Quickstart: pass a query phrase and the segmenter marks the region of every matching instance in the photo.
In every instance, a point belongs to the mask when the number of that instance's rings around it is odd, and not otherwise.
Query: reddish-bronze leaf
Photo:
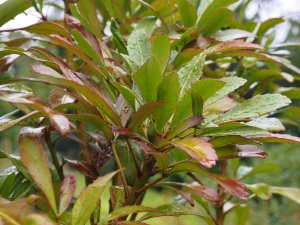
[[[191,157],[195,159],[201,164],[209,168],[215,165],[216,161],[218,158],[215,151],[212,147],[210,143],[206,142],[205,140],[201,138],[194,137],[192,138],[187,138],[172,142],[173,145],[181,149],[191,156]]]

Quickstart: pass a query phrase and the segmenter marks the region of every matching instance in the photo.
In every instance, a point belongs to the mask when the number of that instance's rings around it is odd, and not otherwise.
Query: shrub
[[[256,197],[266,200],[274,193],[284,195],[299,203],[299,189],[269,186],[265,184],[244,184],[239,180],[261,171],[265,168],[239,166],[240,159],[250,157],[265,158],[268,154],[259,147],[265,142],[300,143],[300,138],[278,133],[285,130],[276,114],[291,103],[290,97],[298,93],[298,89],[292,88],[293,76],[286,72],[300,73],[299,69],[275,51],[268,30],[283,20],[279,17],[258,24],[242,19],[243,7],[234,0],[194,1],[187,0],[153,1],[132,0],[108,1],[66,1],[64,6],[46,1],[11,0],[0,5],[1,25],[32,5],[41,16],[42,21],[29,27],[2,32],[24,31],[28,33],[19,38],[2,41],[1,56],[1,68],[4,73],[1,77],[0,100],[14,106],[17,110],[1,117],[0,131],[3,131],[17,125],[21,126],[18,145],[20,157],[1,152],[1,158],[8,158],[13,165],[1,174],[6,177],[1,186],[1,195],[9,200],[0,198],[0,218],[8,224],[146,224],[149,218],[168,216],[195,215],[208,224],[222,225],[227,214],[234,210],[242,210],[247,200]],[[156,208],[143,206],[143,199],[147,190],[154,187],[169,189],[181,197],[172,204],[163,204]],[[19,57],[31,58],[30,69],[38,77],[16,77],[8,75]],[[22,82],[40,83],[51,89],[47,103],[35,94],[36,90],[22,84]],[[110,191],[110,214],[100,217],[102,193],[107,186]],[[55,12],[64,11],[64,18],[51,20],[44,13],[44,7],[54,8]],[[75,194],[78,172],[85,177],[85,187],[79,195]],[[76,158],[76,148],[69,150],[67,145],[72,142],[80,149]],[[281,113],[281,119],[293,125],[292,120]],[[206,212],[201,213],[192,207],[199,204]],[[279,85],[289,85],[290,89],[282,89]],[[16,10],[8,10],[17,6]]]

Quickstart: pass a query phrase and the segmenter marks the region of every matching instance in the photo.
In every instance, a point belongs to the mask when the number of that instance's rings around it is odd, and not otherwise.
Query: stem
[[[218,193],[220,197],[220,200],[215,207],[216,216],[216,220],[218,225],[224,225],[225,218],[225,214],[223,210],[225,202],[225,192],[224,188],[220,185],[218,183]],[[220,174],[220,175],[224,175],[226,174],[227,166],[227,161],[221,161]]]
[[[138,176],[140,177],[142,175],[142,171],[140,165],[138,161],[138,159],[132,147],[130,140],[127,139],[126,141],[129,148],[129,150],[132,156],[135,166],[137,173]]]
[[[125,197],[126,199],[129,195],[129,192],[128,187],[124,173],[122,167],[121,163],[116,150],[115,146],[115,142],[113,141],[111,144],[112,151],[115,159],[116,163],[117,166],[120,171],[120,175],[122,183],[124,188],[125,193]]]
[[[80,153],[83,160],[89,163],[90,163],[90,159],[89,154],[86,143],[86,135],[85,128],[82,122],[78,122],[77,124],[77,128],[79,132],[79,137],[82,142],[81,144],[80,142]]]
[[[64,178],[63,169],[60,165],[58,157],[56,153],[55,147],[54,146],[51,140],[51,135],[49,129],[46,133],[45,138],[46,144],[47,142],[48,149],[49,149],[52,160],[53,163],[60,179],[61,180],[65,179]]]

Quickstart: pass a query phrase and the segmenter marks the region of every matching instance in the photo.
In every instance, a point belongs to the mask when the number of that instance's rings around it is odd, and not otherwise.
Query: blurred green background
[[[267,173],[259,174],[245,180],[246,183],[267,183],[271,185],[277,186],[300,187],[300,149],[298,145],[282,144],[269,144],[265,146],[265,150],[270,156],[266,159],[253,159],[242,161],[245,166],[255,166],[263,164],[269,165],[273,165],[275,169],[272,173]],[[275,37],[274,44],[290,42],[300,42],[300,0],[250,0],[247,5],[246,16],[249,20],[262,21],[272,17],[283,17],[288,21],[277,26],[273,33]],[[248,217],[247,225],[287,225],[296,225],[300,224],[300,205],[288,199],[276,195],[269,201],[263,201],[256,199],[250,200],[250,208],[249,212],[245,210],[240,214],[241,218],[244,215]],[[8,153],[13,153],[17,152],[18,131],[20,127],[14,127],[7,131],[0,133],[0,148]],[[155,190],[151,190],[146,196],[145,201],[145,205],[152,206],[157,206],[163,203],[172,203],[175,196],[172,192],[165,191],[159,192]],[[164,224],[183,225],[187,225],[200,224],[198,219],[191,216],[184,216],[179,218],[159,218],[148,221],[149,224],[158,225]],[[30,60],[26,58],[22,58],[8,71],[16,76],[31,76],[27,66]],[[291,54],[290,58],[297,67],[300,67],[300,47],[287,48]],[[40,97],[47,102],[47,98],[49,90],[44,84],[34,89]],[[300,136],[299,126],[287,126],[287,133],[297,136]],[[9,112],[14,108],[4,103],[0,103],[0,116]],[[236,216],[233,212],[228,218],[227,224],[232,225],[239,225],[236,219]],[[0,172],[8,166],[8,162],[4,160],[0,160]],[[300,119],[300,115],[292,115]],[[299,106],[299,102],[294,102],[294,104]],[[14,26],[11,22],[8,26]],[[27,85],[32,86],[32,84]]]

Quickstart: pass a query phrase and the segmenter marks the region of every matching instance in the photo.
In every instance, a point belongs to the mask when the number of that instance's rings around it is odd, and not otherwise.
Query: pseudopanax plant
[[[0,224],[65,224],[80,225],[113,224],[144,225],[150,218],[168,216],[196,215],[201,223],[223,225],[227,215],[247,204],[247,199],[257,197],[267,201],[273,193],[284,195],[300,203],[300,189],[269,186],[265,184],[243,184],[241,179],[264,170],[240,166],[240,161],[248,157],[265,158],[268,154],[261,149],[263,142],[275,142],[300,143],[300,138],[278,133],[285,130],[278,117],[291,124],[296,124],[280,112],[292,102],[286,95],[293,96],[293,74],[300,74],[299,70],[272,45],[273,36],[270,29],[284,20],[276,18],[260,23],[244,20],[244,1],[228,0],[79,0],[51,1],[9,0],[0,5],[0,26],[30,7],[40,14],[41,21],[31,26],[13,30],[2,30],[0,57],[1,73],[0,100],[15,107],[14,111],[0,117],[0,132],[15,126],[20,127],[18,149],[15,155],[8,154],[5,148],[1,151],[0,157],[9,159],[13,165],[1,173]],[[162,192],[167,189],[174,191],[174,204],[159,203],[157,208],[143,206],[143,199],[148,190],[158,186]],[[13,69],[18,60],[26,58],[32,73],[14,76]],[[36,95],[36,86],[49,90],[49,98],[43,100]],[[101,209],[104,195],[109,195],[109,213],[105,215]],[[78,175],[84,176],[84,188],[77,193],[79,186]],[[70,150],[69,143],[76,146]],[[109,193],[102,194],[108,187]],[[50,16],[44,12],[52,12]]]

